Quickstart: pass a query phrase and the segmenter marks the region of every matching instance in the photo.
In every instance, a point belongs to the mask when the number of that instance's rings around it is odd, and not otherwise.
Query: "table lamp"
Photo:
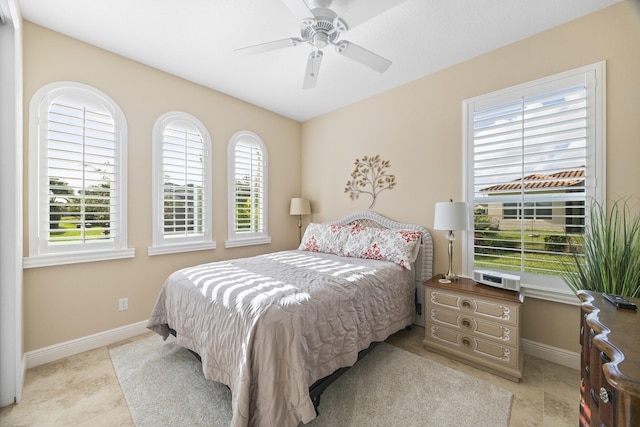
[[[470,217],[469,204],[466,202],[454,202],[451,198],[449,202],[437,202],[435,207],[434,224],[434,229],[439,230],[447,230],[448,250],[449,264],[448,271],[444,278],[439,280],[442,283],[448,283],[460,279],[453,271],[452,265],[453,259],[453,242],[455,239],[454,230],[468,230],[470,227]]]
[[[299,240],[301,243],[301,239],[302,235],[301,233],[302,221],[302,215],[308,215],[311,213],[309,200],[302,198],[292,198],[290,205],[290,215],[298,215]]]

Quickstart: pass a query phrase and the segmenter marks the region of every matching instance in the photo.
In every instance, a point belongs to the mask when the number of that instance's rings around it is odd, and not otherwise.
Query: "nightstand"
[[[423,283],[425,287],[425,338],[423,342],[426,349],[443,355],[516,382],[521,381],[524,355],[520,345],[521,329],[521,307],[525,294],[475,283],[472,279],[464,278],[445,284],[438,281],[443,275],[438,275]]]

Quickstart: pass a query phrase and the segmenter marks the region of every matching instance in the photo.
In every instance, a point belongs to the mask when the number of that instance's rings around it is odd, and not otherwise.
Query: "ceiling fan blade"
[[[339,17],[335,19],[334,25],[339,31],[344,32],[350,29],[352,29],[364,22],[406,1],[407,0],[360,0],[355,6],[348,10]]]
[[[311,52],[308,58],[303,85],[303,89],[310,89],[315,87],[317,80],[319,72],[321,61],[322,63],[323,52],[319,50],[316,50]]]
[[[304,0],[281,0],[293,13],[300,21],[310,18],[315,18],[312,12],[305,2]]]
[[[346,41],[342,41],[336,45],[336,52],[368,67],[380,73],[384,72],[388,69],[392,62],[385,58],[376,54],[353,43]]]
[[[297,38],[288,38],[255,45],[242,48],[235,49],[235,51],[247,54],[256,54],[270,51],[274,50],[288,47],[297,46],[303,41]]]

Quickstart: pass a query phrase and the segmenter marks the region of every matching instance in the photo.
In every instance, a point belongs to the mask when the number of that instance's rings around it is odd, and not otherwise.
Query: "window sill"
[[[91,262],[106,261],[110,260],[131,258],[135,257],[135,249],[131,248],[125,248],[127,249],[105,250],[78,252],[72,252],[32,256],[23,258],[23,268],[34,268],[52,266]]]
[[[520,288],[526,298],[532,298],[570,305],[576,306],[580,306],[580,300],[575,294],[561,278],[557,276],[549,276],[535,275],[510,271],[503,272],[513,274],[520,276]],[[467,271],[463,271],[462,276],[469,278],[473,278],[473,269],[470,275]],[[462,256],[466,257],[466,253]]]
[[[521,287],[524,291],[525,297],[535,298],[554,302],[577,306],[580,306],[580,301],[576,295],[571,291],[565,292],[558,290],[540,287],[533,285],[525,284],[521,284]]]
[[[265,237],[259,237],[241,238],[230,240],[225,241],[225,248],[229,248],[247,246],[265,244],[271,244],[271,237],[267,236]]]
[[[151,256],[179,253],[206,250],[216,249],[216,241],[210,242],[199,242],[195,243],[173,244],[162,246],[154,246],[148,248],[148,255]]]

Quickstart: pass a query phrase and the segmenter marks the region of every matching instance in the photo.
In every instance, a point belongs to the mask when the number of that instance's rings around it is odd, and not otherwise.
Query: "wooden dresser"
[[[524,297],[521,293],[478,284],[471,279],[464,278],[445,284],[438,281],[443,276],[439,275],[425,282],[425,337],[423,344],[428,349],[519,383],[522,374],[524,355],[520,346],[521,326],[521,307]]]
[[[580,390],[581,394],[580,411],[580,426],[614,427],[640,427],[640,312],[627,309],[619,309],[602,298],[602,293],[587,291],[579,291],[578,296],[582,302],[581,317],[581,373]],[[640,307],[640,299],[630,299]]]

